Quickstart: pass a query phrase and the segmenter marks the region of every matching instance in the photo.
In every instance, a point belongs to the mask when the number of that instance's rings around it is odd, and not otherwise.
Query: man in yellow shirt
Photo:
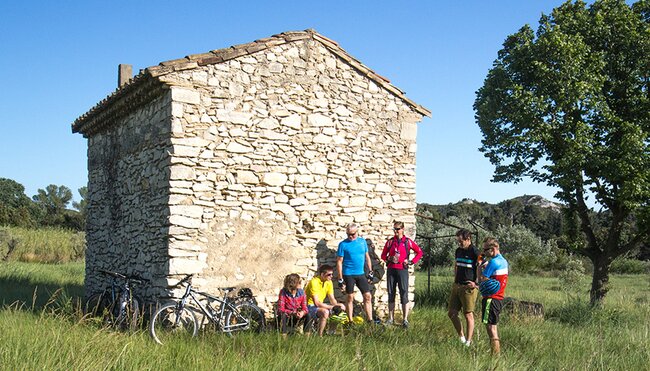
[[[310,320],[319,319],[319,335],[323,336],[327,321],[333,308],[338,307],[344,310],[345,306],[337,301],[334,295],[334,291],[332,282],[333,272],[333,267],[329,265],[323,265],[319,267],[317,274],[306,286],[305,293],[307,297],[307,303]],[[329,304],[323,303],[326,298],[329,300]]]

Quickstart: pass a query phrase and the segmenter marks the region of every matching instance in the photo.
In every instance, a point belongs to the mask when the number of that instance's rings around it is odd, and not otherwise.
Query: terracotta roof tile
[[[213,57],[215,55],[209,52],[208,53],[204,53],[189,55],[184,58],[186,58],[191,61],[201,60],[207,58]]]
[[[119,88],[77,119],[72,125],[72,132],[80,132],[85,135],[95,129],[87,127],[88,123],[93,122],[101,116],[105,116],[104,111],[120,98],[133,93],[139,85],[148,84],[150,80],[162,75],[175,71],[190,69],[205,65],[222,63],[231,59],[250,54],[279,45],[310,38],[319,42],[329,50],[382,87],[388,90],[400,98],[422,115],[431,116],[430,111],[407,98],[401,90],[390,84],[390,80],[378,74],[342,49],[337,42],[318,33],[312,29],[302,31],[291,31],[256,40],[252,42],[233,46],[204,53],[189,55],[183,58],[161,62],[156,66],[152,66],[144,69],[126,84]],[[148,97],[150,94],[139,94]]]

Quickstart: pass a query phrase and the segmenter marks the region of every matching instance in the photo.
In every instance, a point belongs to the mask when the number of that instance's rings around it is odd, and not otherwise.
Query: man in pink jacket
[[[409,301],[408,298],[409,276],[408,267],[418,262],[423,254],[421,248],[411,239],[404,235],[404,223],[396,220],[393,224],[394,236],[387,241],[382,252],[381,259],[387,262],[387,281],[388,299],[389,317],[386,324],[391,324],[394,320],[396,289],[399,286],[400,299],[402,306],[403,321],[402,326],[408,328]],[[411,261],[409,258],[411,249],[415,252],[415,256]]]

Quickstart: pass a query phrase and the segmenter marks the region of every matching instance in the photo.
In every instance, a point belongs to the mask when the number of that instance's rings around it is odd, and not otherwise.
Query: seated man
[[[338,307],[344,310],[345,308],[343,304],[337,302],[334,296],[334,291],[332,282],[333,272],[333,267],[329,265],[323,265],[319,267],[317,274],[307,285],[305,291],[307,298],[308,313],[312,320],[318,318],[318,322],[319,336],[323,335],[330,313],[333,308]],[[329,304],[324,303],[325,298],[329,299]]]

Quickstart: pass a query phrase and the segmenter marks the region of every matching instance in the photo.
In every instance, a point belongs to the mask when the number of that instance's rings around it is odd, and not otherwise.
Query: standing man
[[[373,279],[369,281],[371,297],[372,297],[371,304],[373,312],[373,318],[378,319],[379,317],[377,313],[375,304],[377,299],[375,293],[376,293],[377,285],[381,280],[384,276],[386,272],[383,262],[377,254],[375,248],[375,246],[372,240],[365,238],[368,248],[368,252],[371,260],[372,270],[374,277]],[[369,272],[366,272],[367,278]]]
[[[366,242],[363,238],[358,236],[358,224],[352,223],[347,225],[346,230],[347,238],[339,243],[337,253],[337,268],[339,288],[344,289],[347,295],[346,305],[346,309],[349,321],[352,323],[353,317],[353,312],[354,290],[356,284],[363,296],[363,305],[368,323],[373,321],[370,287],[368,281],[374,278],[371,262]],[[367,278],[364,274],[364,263],[369,271]]]
[[[487,333],[489,337],[492,353],[496,355],[500,354],[500,341],[498,333],[497,326],[504,297],[504,294],[508,279],[508,263],[500,253],[499,242],[494,238],[489,237],[484,240],[483,245],[483,254],[490,259],[486,267],[482,270],[481,281],[493,279],[499,282],[499,288],[497,292],[491,295],[483,296],[482,302],[483,322],[486,326]]]
[[[317,275],[313,277],[307,285],[305,290],[305,294],[307,298],[307,305],[310,321],[318,319],[319,323],[319,335],[323,336],[326,326],[327,321],[332,311],[335,307],[339,307],[342,311],[346,308],[342,304],[338,303],[334,296],[334,291],[332,282],[333,272],[333,266],[324,264],[319,267]],[[325,299],[329,299],[329,304],[325,303]]]
[[[478,295],[477,275],[478,259],[479,254],[475,246],[472,244],[470,231],[466,229],[459,229],[456,234],[456,239],[459,246],[455,252],[455,257],[454,268],[455,276],[449,300],[448,315],[452,322],[462,343],[467,346],[470,346],[474,330],[474,314],[475,306]],[[463,327],[458,315],[461,309],[464,315],[466,323],[466,337],[463,331]]]
[[[392,324],[394,320],[396,288],[399,287],[400,298],[403,318],[402,327],[408,328],[409,301],[408,298],[409,276],[408,267],[418,262],[423,254],[421,248],[412,240],[404,235],[404,223],[396,220],[393,225],[394,236],[387,241],[383,249],[381,257],[387,264],[387,280],[388,302],[389,315],[387,323]],[[411,249],[415,252],[415,256],[411,261],[409,257]]]

